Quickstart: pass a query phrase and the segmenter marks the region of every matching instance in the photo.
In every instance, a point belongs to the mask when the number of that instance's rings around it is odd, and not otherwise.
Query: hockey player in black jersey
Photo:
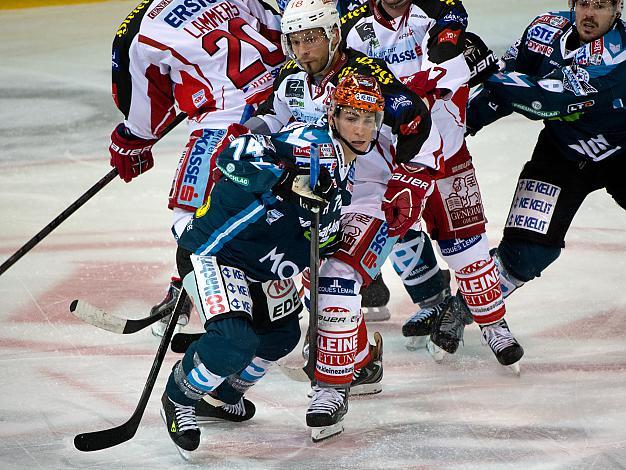
[[[309,242],[313,208],[320,209],[320,255],[323,259],[333,252],[339,239],[339,218],[342,206],[349,201],[349,175],[356,155],[367,153],[378,134],[382,120],[382,99],[377,83],[370,77],[350,75],[344,78],[331,96],[327,125],[300,125],[270,136],[247,134],[225,143],[216,163],[223,176],[216,184],[207,203],[198,210],[179,239],[177,262],[183,285],[201,316],[206,333],[189,347],[183,359],[173,369],[162,397],[162,414],[171,438],[182,451],[193,451],[199,446],[200,432],[197,424],[196,407],[205,396],[235,404],[252,385],[262,378],[271,364],[290,352],[297,344],[300,334],[297,314],[302,307],[292,279],[309,265]],[[342,431],[341,420],[348,409],[348,387],[317,383],[321,396],[317,408],[307,413],[307,422],[313,429],[337,425],[329,435]],[[309,188],[309,164],[313,151],[319,155],[320,175],[313,189]],[[333,315],[324,309],[329,293],[320,289],[320,316]]]
[[[526,29],[522,37],[503,57],[503,72],[490,77],[468,103],[467,128],[473,135],[489,123],[514,112],[545,122],[531,157],[522,170],[504,230],[503,238],[495,252],[505,296],[541,274],[560,255],[568,229],[578,209],[589,193],[604,188],[620,206],[626,209],[626,150],[626,28],[621,16],[623,5],[622,0],[570,0],[570,11],[552,12],[538,16]],[[501,334],[488,337],[488,343],[497,349],[502,347]]]

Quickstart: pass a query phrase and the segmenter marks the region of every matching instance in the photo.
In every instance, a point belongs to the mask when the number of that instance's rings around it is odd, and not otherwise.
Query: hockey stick
[[[114,179],[118,175],[118,171],[115,167],[89,189],[48,224],[4,262],[0,266],[0,276],[26,254],[77,210]],[[187,117],[186,113],[179,113],[176,117],[165,129],[160,138],[162,138]]]
[[[319,210],[314,208],[310,231],[310,261],[309,266],[310,276],[309,295],[310,299],[309,306],[309,348],[307,361],[303,367],[292,367],[285,364],[281,361],[276,362],[282,372],[292,380],[300,382],[313,382],[316,367],[317,351],[317,336],[319,273],[319,231],[320,215]],[[313,189],[319,176],[319,153],[316,143],[311,143],[310,152],[310,185]]]
[[[169,343],[172,338],[178,318],[183,308],[187,295],[186,289],[181,289],[180,294],[159,346],[143,390],[135,410],[127,422],[121,425],[116,427],[104,430],[87,433],[83,433],[74,437],[74,444],[77,449],[84,452],[100,450],[112,447],[118,445],[131,439],[135,434],[138,428],[149,399],[155,384],[158,374],[166,354]]]
[[[110,314],[101,309],[94,306],[85,301],[76,299],[72,301],[69,308],[71,313],[77,318],[96,327],[118,334],[131,334],[139,331],[156,322],[170,314],[169,308],[164,310],[158,314],[138,319],[131,319],[121,318]]]

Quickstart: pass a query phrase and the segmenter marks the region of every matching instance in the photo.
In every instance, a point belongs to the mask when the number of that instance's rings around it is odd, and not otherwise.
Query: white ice
[[[399,327],[413,309],[394,272],[386,265],[385,276],[393,291],[391,321],[370,325],[370,331],[381,330],[385,341],[384,391],[379,396],[351,401],[344,434],[325,443],[311,444],[305,424],[307,386],[289,381],[276,369],[249,394],[259,411],[248,424],[205,426],[195,463],[183,464],[169,439],[157,411],[167,372],[177,357],[169,353],[136,437],[118,447],[92,453],[77,452],[72,443],[75,434],[117,426],[130,416],[143,387],[158,341],[147,331],[125,337],[106,332],[73,319],[68,310],[69,301],[78,297],[120,315],[143,317],[163,293],[173,261],[173,245],[169,234],[170,212],[165,208],[170,181],[187,136],[182,126],[156,146],[157,167],[131,184],[114,181],[0,277],[0,468],[170,469],[180,465],[202,468],[626,468],[626,282],[626,216],[603,190],[590,196],[576,216],[562,257],[540,278],[518,292],[508,302],[509,324],[526,350],[519,379],[500,367],[489,349],[481,345],[477,326],[466,329],[465,347],[436,365],[424,350],[407,352]],[[0,12],[0,164],[1,258],[6,259],[109,170],[107,150],[109,132],[121,118],[110,99],[110,43],[117,26],[135,3],[122,1],[78,6]],[[489,219],[490,244],[497,245],[519,171],[530,155],[540,126],[515,115],[495,124],[470,140]],[[500,53],[514,41],[534,15],[549,9],[566,9],[567,1],[467,1],[471,27]]]

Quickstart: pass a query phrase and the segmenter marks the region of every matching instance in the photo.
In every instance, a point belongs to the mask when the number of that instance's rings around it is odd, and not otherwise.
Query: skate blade
[[[329,426],[314,427],[310,428],[311,430],[311,437],[312,441],[316,443],[322,441],[339,434],[343,432],[344,429],[342,421]]]
[[[181,448],[168,436],[168,438],[170,441],[176,448],[180,456],[187,462],[193,462],[192,456],[192,452]],[[163,408],[161,408],[160,413],[162,419],[164,424],[167,426],[167,422]]]
[[[362,307],[361,310],[366,322],[379,322],[389,320],[391,316],[389,309],[385,306],[380,307]]]
[[[383,391],[383,385],[379,382],[374,384],[369,384],[357,385],[354,387],[350,387],[350,397],[362,397],[368,395],[374,395]]]
[[[519,377],[521,376],[521,372],[520,365],[519,361],[517,362],[512,364],[505,367],[512,371],[515,376]]]
[[[428,352],[429,352],[431,356],[437,363],[441,363],[446,355],[446,351],[439,347],[435,344],[429,338],[427,345]]]
[[[415,336],[409,337],[405,345],[406,349],[410,351],[415,351],[421,349],[426,348],[429,338],[426,334],[425,336]]]

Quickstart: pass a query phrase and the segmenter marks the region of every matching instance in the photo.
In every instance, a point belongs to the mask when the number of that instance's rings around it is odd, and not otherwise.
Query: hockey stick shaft
[[[0,275],[1,275],[46,237],[77,210],[114,179],[118,175],[118,171],[115,167],[96,183],[41,230],[4,262],[0,266]],[[179,113],[176,117],[165,129],[160,138],[162,138],[187,117],[186,113]]]
[[[116,446],[131,439],[136,433],[153,389],[166,354],[169,344],[171,340],[179,317],[186,299],[187,299],[187,294],[185,290],[181,289],[180,295],[158,348],[157,352],[143,390],[135,410],[128,421],[119,426],[104,430],[87,433],[83,433],[74,437],[74,444],[77,450],[86,452],[100,450]]]
[[[139,331],[169,315],[171,312],[167,308],[154,315],[138,319],[131,319],[121,318],[110,314],[99,308],[92,305],[87,302],[78,299],[72,301],[69,308],[71,313],[77,318],[89,324],[108,331],[119,334],[131,334]]]
[[[311,222],[310,239],[310,259],[309,263],[310,277],[310,282],[309,293],[310,299],[309,322],[309,349],[308,360],[303,369],[313,383],[315,374],[317,358],[317,341],[318,307],[319,275],[319,234],[320,212],[318,210],[313,212],[313,217]],[[319,156],[317,145],[311,142],[310,157],[311,160],[310,165],[311,171],[310,180],[311,188],[314,188],[319,174]]]

